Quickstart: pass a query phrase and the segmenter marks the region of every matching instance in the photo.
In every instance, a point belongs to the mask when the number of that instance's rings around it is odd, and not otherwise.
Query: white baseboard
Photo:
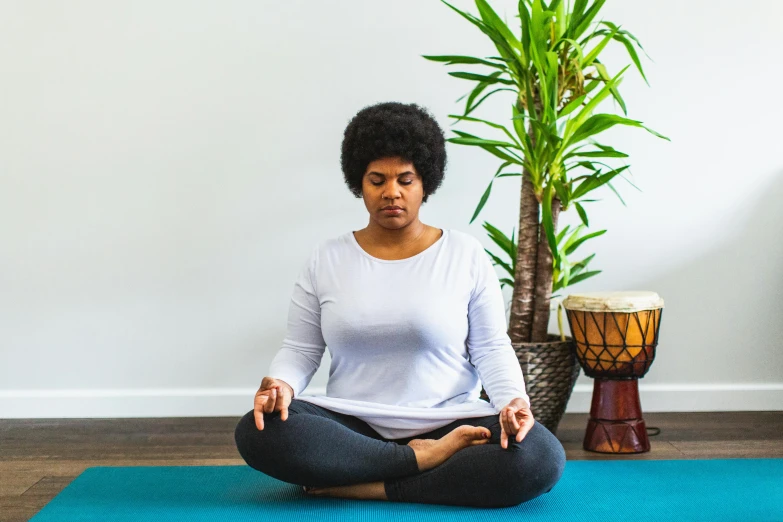
[[[241,416],[251,410],[256,389],[246,388],[202,389],[191,388],[187,389],[49,390],[0,390],[0,419],[39,418],[105,418]],[[783,383],[761,384],[646,384],[639,382],[642,412],[750,411],[783,411]],[[580,384],[574,387],[566,413],[589,413],[593,384]],[[302,395],[325,394],[325,387],[308,387]]]

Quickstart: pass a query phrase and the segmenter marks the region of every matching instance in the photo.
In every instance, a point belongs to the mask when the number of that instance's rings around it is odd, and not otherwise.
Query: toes
[[[469,427],[469,430],[466,430],[466,435],[467,435],[474,439],[488,439],[491,435],[491,431],[487,428],[478,426],[476,427]]]

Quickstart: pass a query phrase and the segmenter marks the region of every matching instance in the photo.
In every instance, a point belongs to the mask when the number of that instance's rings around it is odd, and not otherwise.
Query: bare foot
[[[419,470],[424,471],[434,468],[444,462],[458,451],[469,446],[488,443],[491,433],[488,428],[467,425],[463,425],[456,428],[440,439],[413,439],[407,444],[414,449]]]
[[[307,494],[318,496],[323,496],[360,499],[388,500],[385,491],[384,482],[379,481],[377,482],[365,483],[342,486],[319,488],[302,487]]]

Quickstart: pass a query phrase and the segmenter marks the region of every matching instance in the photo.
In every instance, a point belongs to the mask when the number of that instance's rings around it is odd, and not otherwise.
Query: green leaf
[[[517,148],[522,149],[522,146],[506,128],[502,125],[487,121],[482,119],[476,118],[457,115],[448,115],[449,117],[467,121],[483,123],[497,129],[501,130],[513,141]]]
[[[611,183],[607,181],[607,184],[611,190],[615,193],[620,200],[623,205],[627,207],[626,203],[624,201],[620,195],[617,191],[612,185]]]
[[[556,130],[553,125],[549,125],[545,124],[534,118],[530,118],[529,120],[534,127],[542,134],[546,137],[545,143],[551,144],[554,149],[560,146],[561,138],[557,135]]]
[[[446,62],[446,65],[462,64],[477,65],[485,65],[507,71],[507,64],[501,64],[478,58],[468,56],[452,55],[441,55],[437,56],[429,55],[420,55],[425,59],[438,62]]]
[[[517,103],[512,103],[512,122],[516,133],[520,140],[525,140],[525,136],[527,136],[527,132],[524,125],[524,119],[525,117],[524,108],[520,109],[517,105]]]
[[[516,61],[517,57],[498,31],[481,20],[470,14],[461,11],[444,0],[440,0],[445,4],[477,27],[492,40],[502,57],[508,61],[510,67],[516,69]],[[525,63],[523,58],[522,63]]]
[[[547,100],[552,100],[552,104],[548,103],[545,106],[551,110],[552,105],[556,105],[560,102],[557,98],[558,92],[558,78],[559,68],[558,57],[555,52],[547,51],[545,55],[547,66],[547,85],[548,93]],[[553,113],[550,121],[553,121],[557,119],[555,114]]]
[[[466,116],[476,109],[483,101],[491,95],[499,91],[508,91],[516,93],[518,92],[514,90],[506,88],[499,88],[489,92],[485,95],[478,101],[472,106],[466,105],[466,111],[464,116]],[[468,104],[471,103],[469,99]]]
[[[623,73],[630,65],[624,68],[613,78],[607,82],[604,86],[580,111],[577,116],[569,120],[566,126],[566,130],[563,137],[564,139],[569,140],[572,133],[579,128],[590,115],[593,110],[602,100],[608,96],[612,87],[619,84]]]
[[[589,271],[575,276],[570,280],[569,285],[573,285],[586,279],[601,273],[603,271],[599,270],[597,271]]]
[[[553,197],[551,184],[544,189],[543,200],[541,204],[542,208],[542,221],[551,251],[554,257],[558,251],[557,246],[557,242],[554,233],[553,220],[551,211],[552,197]]]
[[[572,200],[580,199],[583,195],[608,182],[613,177],[623,170],[627,169],[629,166],[624,166],[605,173],[601,173],[591,176],[583,182],[572,192],[571,197]]]
[[[614,98],[618,102],[622,109],[624,114],[627,114],[627,110],[624,99],[622,97],[619,92],[616,85],[613,85],[610,90]],[[603,63],[596,59],[593,65],[594,65],[599,74],[601,78],[607,81],[611,79],[609,74],[606,68]]]
[[[518,3],[518,12],[521,24],[521,35],[520,40],[522,44],[523,55],[521,62],[527,66],[531,55],[531,34],[530,29],[532,25],[530,12],[528,10],[524,0],[520,0]]]
[[[566,36],[570,38],[576,38],[580,35],[576,31],[582,18],[583,18],[585,8],[588,2],[587,0],[576,0],[573,8],[571,12],[567,17],[567,23]]]
[[[522,50],[521,44],[503,21],[485,0],[476,0],[476,5],[480,13],[482,18],[486,24],[494,28],[505,40],[509,46],[519,51]]]
[[[488,233],[490,239],[494,242],[508,255],[513,259],[516,258],[516,245],[501,231],[489,223],[488,222],[484,222],[483,226]]]
[[[520,158],[511,153],[507,154],[498,150],[497,147],[493,146],[479,145],[492,154],[499,158],[521,166],[525,166],[526,162],[524,158]],[[453,132],[464,138],[466,137],[476,139],[481,139],[479,138],[458,130],[453,130]],[[459,138],[450,138],[445,141],[450,142]]]
[[[604,234],[607,230],[601,230],[588,234],[577,239],[569,246],[565,248],[565,254],[569,255],[575,251],[578,246],[588,239]]]
[[[580,19],[575,29],[573,34],[569,34],[569,36],[575,39],[577,38],[585,31],[605,2],[605,0],[596,0],[594,4],[588,9]]]
[[[625,34],[631,34],[626,31],[619,31],[619,26],[617,26],[611,22],[607,21],[601,21],[600,24],[603,24],[619,33],[614,36],[614,39],[620,41],[625,47],[629,55],[636,66],[639,72],[649,87],[649,83],[644,73],[638,56],[630,41],[625,36]]]
[[[441,0],[443,3],[455,11],[463,17],[479,28],[481,31],[486,33],[486,25],[480,20],[474,16],[470,14],[464,12],[453,6],[444,0]]]
[[[558,119],[566,116],[572,112],[583,103],[586,97],[586,94],[584,94],[574,99],[570,102],[560,111],[558,115]]]
[[[569,248],[578,238],[580,232],[586,227],[580,224],[567,239],[560,249],[564,256],[565,254],[565,250]]]
[[[641,122],[629,119],[613,114],[596,114],[587,119],[584,123],[580,125],[569,139],[566,147],[576,144],[589,137],[598,134],[615,125],[619,124],[631,126],[641,127]]]
[[[576,274],[580,272],[587,267],[590,261],[597,255],[593,253],[586,258],[576,263],[572,267],[572,274]]]
[[[556,238],[556,240],[558,244],[561,242],[563,237],[569,229],[571,225],[566,225],[558,234]]]
[[[616,29],[609,34],[607,34],[596,46],[584,57],[584,61],[580,65],[583,69],[590,66],[607,44],[614,36],[619,29]]]
[[[583,208],[581,204],[579,202],[575,202],[575,206],[582,222],[583,222],[585,226],[589,227],[588,219],[586,213]]]
[[[553,184],[557,195],[562,204],[562,206],[567,207],[569,202],[569,198],[565,188],[559,181],[553,181],[552,185]]]
[[[583,47],[579,43],[574,40],[570,38],[563,38],[559,41],[565,43],[570,43],[576,52],[576,59],[577,63],[582,63],[584,60],[584,54]],[[569,59],[573,58],[569,54]]]
[[[469,96],[465,106],[465,116],[472,110],[471,105],[475,99],[484,89],[490,85],[488,82],[479,82],[472,90]],[[502,72],[498,71],[488,75],[493,78],[497,78]]]
[[[629,157],[628,154],[613,149],[609,150],[603,149],[604,150],[596,151],[581,152],[579,153],[574,152],[567,154],[564,158],[564,160],[573,157],[617,157],[622,158]]]
[[[498,257],[489,251],[485,249],[485,250],[493,259],[495,265],[500,266],[504,269],[513,277],[515,276],[513,270],[509,264]]]
[[[566,262],[565,261],[562,265],[563,282],[562,283],[563,287],[567,287],[569,284],[571,269],[570,265]]]
[[[492,185],[494,181],[494,176],[481,198],[479,203],[472,217],[469,222],[470,225],[475,219],[478,215],[488,199],[491,191]]]
[[[522,149],[517,144],[512,143],[494,140],[489,140],[481,138],[451,138],[450,141],[454,143],[466,145],[483,146],[505,147],[509,148]]]
[[[449,72],[448,74],[452,76],[457,78],[478,81],[485,82],[489,84],[500,83],[511,85],[517,85],[514,81],[497,77],[493,77],[490,75],[483,75],[474,73],[464,72],[456,71],[458,72]]]

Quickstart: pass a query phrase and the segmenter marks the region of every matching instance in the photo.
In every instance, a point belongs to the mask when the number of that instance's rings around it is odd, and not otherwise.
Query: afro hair
[[[341,166],[346,184],[354,195],[358,198],[362,197],[362,181],[368,164],[378,159],[390,157],[399,157],[406,161],[411,162],[422,179],[423,189],[423,202],[427,201],[429,195],[433,194],[442,183],[447,160],[444,134],[437,122],[427,110],[415,104],[405,104],[397,102],[384,102],[375,105],[364,107],[350,121],[345,129],[341,150]]]

